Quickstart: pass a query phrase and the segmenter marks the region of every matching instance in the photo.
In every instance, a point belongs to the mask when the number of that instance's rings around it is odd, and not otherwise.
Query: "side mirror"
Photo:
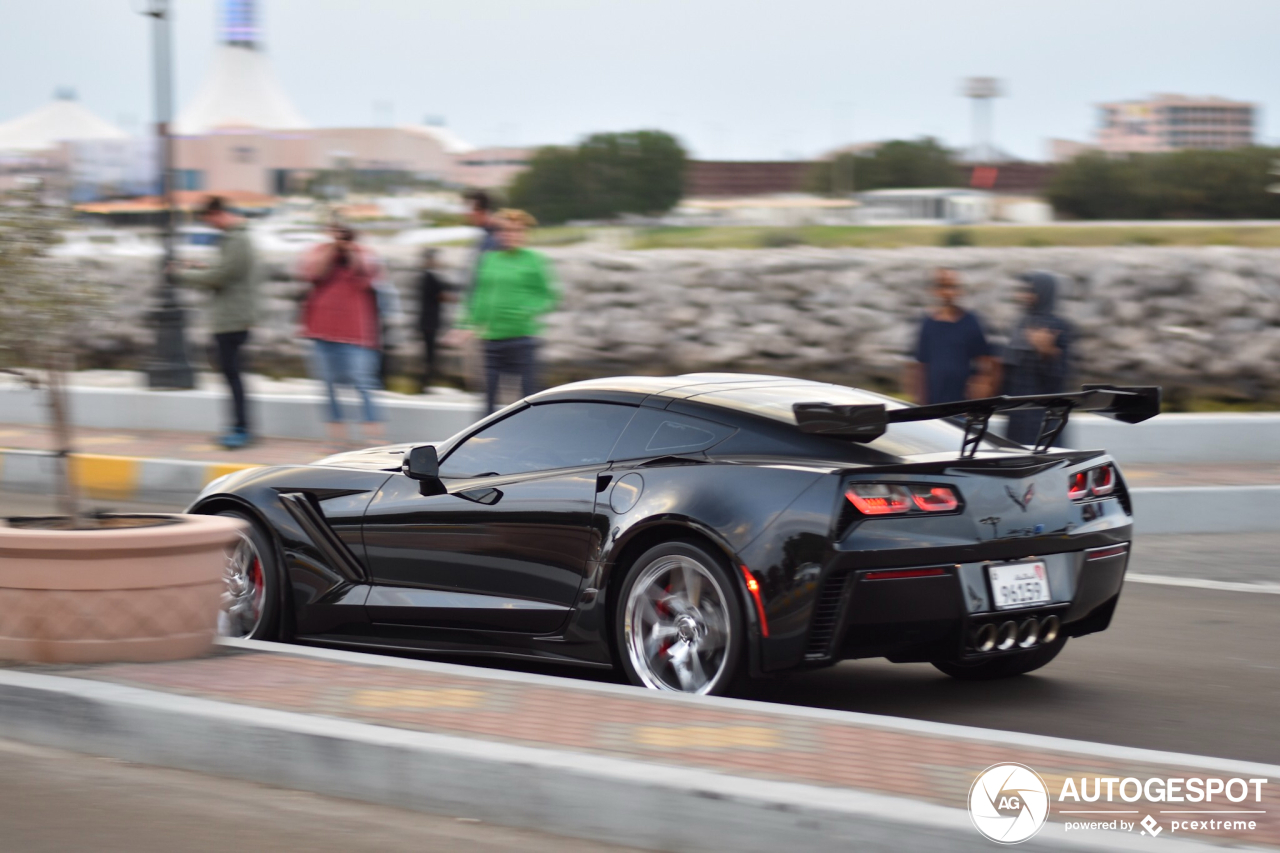
[[[420,481],[439,480],[439,463],[436,448],[432,445],[425,445],[412,448],[404,454],[402,462],[402,472],[409,478]]]

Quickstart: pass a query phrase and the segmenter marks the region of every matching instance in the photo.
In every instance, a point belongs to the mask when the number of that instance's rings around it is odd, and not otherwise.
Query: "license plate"
[[[988,573],[997,609],[1017,608],[1051,601],[1051,596],[1046,566],[1042,561],[1028,563],[993,565],[988,565]]]

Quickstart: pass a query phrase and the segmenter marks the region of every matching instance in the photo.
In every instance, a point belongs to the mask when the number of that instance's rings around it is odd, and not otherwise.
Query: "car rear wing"
[[[960,451],[961,457],[972,457],[986,434],[990,418],[994,413],[1028,409],[1044,409],[1045,415],[1033,452],[1045,453],[1060,436],[1072,411],[1077,410],[1091,412],[1130,424],[1146,421],[1160,413],[1161,389],[1157,386],[1120,386],[1083,385],[1081,392],[1020,396],[1000,396],[932,405],[888,409],[882,404],[854,405],[838,405],[821,402],[795,403],[792,409],[801,432],[847,439],[862,443],[870,442],[883,435],[890,424],[948,418],[962,419],[965,432]]]

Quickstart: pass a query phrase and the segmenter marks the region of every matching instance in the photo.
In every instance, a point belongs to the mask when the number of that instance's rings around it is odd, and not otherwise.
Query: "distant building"
[[[1187,149],[1232,149],[1253,145],[1257,109],[1254,104],[1215,97],[1195,98],[1171,94],[1158,94],[1147,100],[1106,103],[1098,105],[1097,147],[1102,151],[1115,154],[1128,153],[1163,152]]]
[[[888,189],[863,192],[855,194],[860,206],[857,212],[857,220],[863,224],[976,224],[989,221],[994,215],[994,203],[992,194],[978,190],[955,188],[916,188],[912,189]]]
[[[1057,171],[1057,165],[1050,163],[1037,163],[1015,160],[981,165],[961,165],[966,184],[969,188],[987,191],[1006,196],[1041,196]]]
[[[1073,140],[1058,138],[1051,138],[1046,140],[1046,146],[1048,154],[1048,158],[1051,163],[1064,163],[1084,154],[1098,150],[1097,146],[1089,143]]]
[[[51,154],[64,142],[80,140],[123,140],[129,138],[127,133],[91,112],[77,101],[73,90],[64,89],[57,92],[54,100],[28,114],[0,124],[0,154]]]
[[[177,116],[172,128],[175,135],[187,137],[238,129],[270,128],[276,130],[300,130],[312,127],[293,104],[279,80],[265,51],[261,49],[255,0],[224,0],[221,7],[220,38],[214,54],[213,64],[192,101]]]
[[[480,167],[471,164],[473,147],[436,121],[396,127],[315,128],[291,102],[261,44],[256,0],[219,0],[218,42],[211,67],[199,91],[173,121],[175,190],[277,196],[316,190],[341,195],[349,188],[393,186],[405,178],[457,185],[495,186],[523,167],[509,164],[527,158],[523,151],[490,158]],[[39,175],[77,202],[159,193],[159,150],[154,137],[133,138],[76,103],[72,94],[64,91],[52,103],[28,115],[0,124],[0,190],[24,177]]]
[[[96,145],[99,149],[128,147],[132,141],[124,131],[96,115],[77,102],[74,90],[60,89],[52,101],[32,112],[0,124],[0,190],[10,189],[23,178],[39,177],[52,186],[68,192],[72,158],[68,149],[72,142]]]
[[[813,164],[808,161],[691,161],[687,164],[684,185],[684,196],[690,198],[733,198],[802,192],[805,177]]]
[[[516,176],[527,169],[533,155],[533,149],[514,147],[497,147],[470,150],[456,154],[449,177],[451,183],[483,189],[499,189],[509,186]]]
[[[444,182],[451,181],[455,157],[473,148],[439,124],[380,127],[317,128],[311,125],[293,105],[262,48],[255,0],[221,0],[219,38],[213,64],[199,92],[174,121],[177,190],[183,191],[244,192],[277,196],[299,192],[322,177],[334,192],[367,179],[409,177]]]

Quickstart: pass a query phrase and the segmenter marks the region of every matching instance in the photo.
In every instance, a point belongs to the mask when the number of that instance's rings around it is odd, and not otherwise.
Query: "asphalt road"
[[[0,848],[9,853],[175,853],[226,853],[230,851],[306,851],[310,853],[423,853],[427,851],[472,851],[476,853],[604,853],[624,848],[389,808],[288,790],[0,741]]]
[[[1280,706],[1280,595],[1129,582],[1109,631],[1071,641],[1056,660],[1036,674],[1000,682],[966,683],[952,680],[925,664],[892,664],[881,661],[852,661],[822,670],[782,677],[748,686],[746,696],[761,700],[883,714],[1188,753],[1280,763],[1280,740],[1275,710]],[[1130,572],[1179,579],[1204,579],[1280,587],[1280,538],[1280,534],[1178,535],[1145,538],[1136,542]],[[27,496],[0,495],[0,515],[39,512],[49,504]],[[572,669],[529,666],[523,668],[579,677],[610,678]]]
[[[947,678],[927,664],[895,664],[875,660],[846,662],[834,667],[762,683],[751,691],[751,698],[913,718],[1211,756],[1280,763],[1280,726],[1275,713],[1280,704],[1280,595],[1132,583],[1126,585],[1111,627],[1105,632],[1072,640],[1055,660],[1036,674],[998,682],[966,683]],[[1130,572],[1164,577],[1276,585],[1280,580],[1280,533],[1171,535],[1136,540]]]
[[[1280,596],[1128,584],[1109,631],[1072,640],[1054,661],[1035,674],[996,682],[960,682],[944,676],[928,664],[893,664],[882,661],[856,661],[760,684],[751,691],[752,698],[1149,748],[1280,764],[1280,737],[1275,708],[1280,707]]]

